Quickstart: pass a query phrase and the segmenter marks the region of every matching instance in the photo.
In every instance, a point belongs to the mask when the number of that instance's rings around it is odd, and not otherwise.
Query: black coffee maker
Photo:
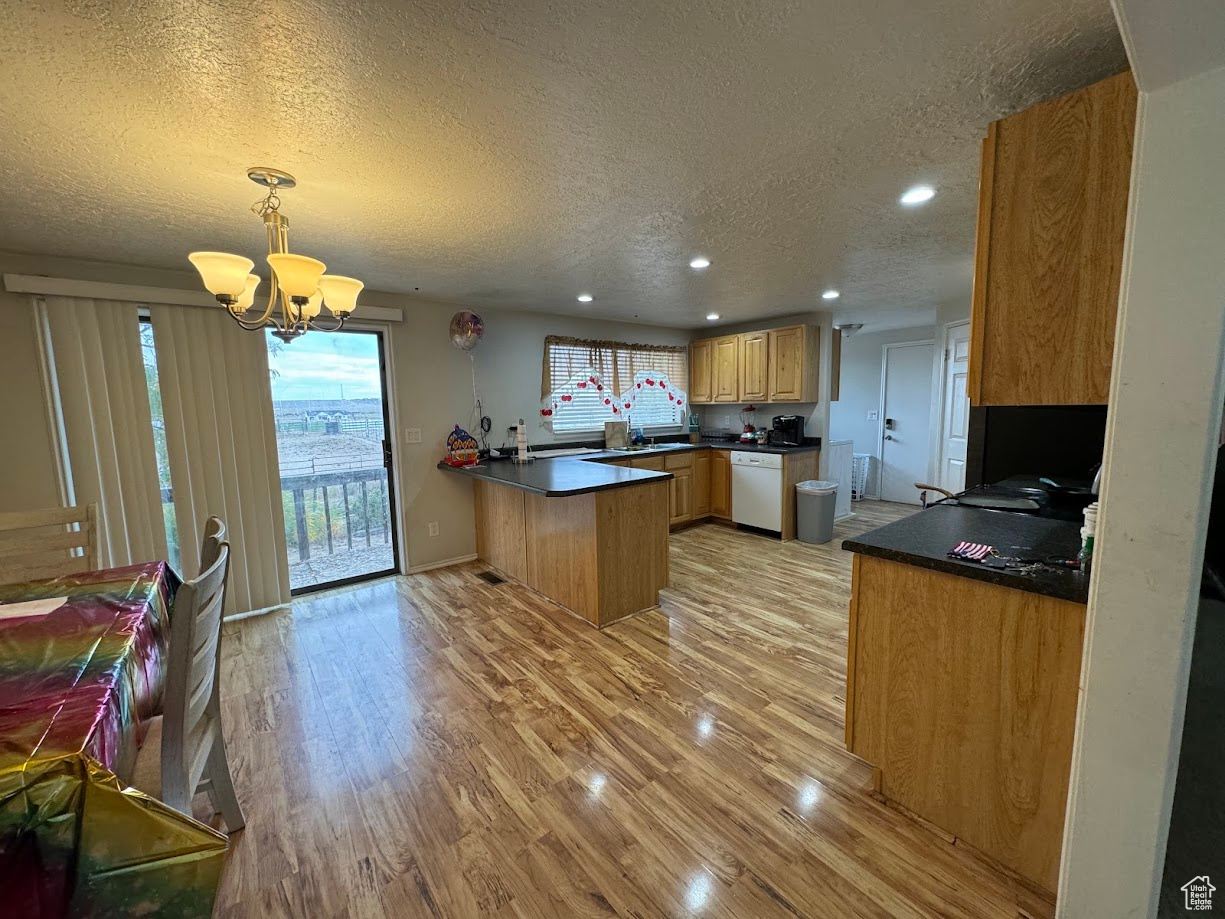
[[[772,417],[772,428],[768,436],[769,444],[777,446],[799,446],[803,444],[804,438],[804,417],[799,415],[782,415]]]

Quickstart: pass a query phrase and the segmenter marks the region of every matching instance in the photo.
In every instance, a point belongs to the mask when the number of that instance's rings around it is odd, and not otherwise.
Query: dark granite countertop
[[[567,456],[542,457],[527,465],[519,465],[507,460],[483,461],[476,466],[456,467],[440,462],[437,468],[551,497],[571,496],[672,478],[672,473],[610,465],[614,461],[710,448],[784,454],[820,450],[819,442],[796,447],[745,445],[731,442],[721,443],[697,442],[660,443],[651,449],[633,451],[617,450],[600,450]],[[562,448],[547,446],[539,447],[544,450]]]
[[[710,448],[717,450],[743,450],[758,453],[803,453],[821,449],[820,441],[800,447],[779,447],[726,443],[712,444],[703,441],[699,444],[658,444],[648,450],[595,450],[570,456],[541,457],[524,467],[505,459],[483,460],[476,466],[450,466],[446,463],[439,463],[439,468],[451,472],[549,497],[565,497],[569,495],[583,495],[612,488],[623,488],[627,485],[640,485],[651,480],[674,478],[670,472],[656,472],[651,469],[633,469],[623,466],[610,466],[614,461]],[[559,444],[555,446],[542,445],[539,450],[555,450],[566,447]]]
[[[814,452],[820,449],[820,442],[796,446],[752,445],[733,442],[701,442],[696,444],[688,443],[660,443],[647,450],[628,451],[622,450],[605,450],[576,457],[582,460],[606,461],[624,459],[632,457],[691,450],[712,449],[760,453],[783,454]]]
[[[842,542],[842,549],[1080,603],[1087,603],[1089,577],[1079,571],[1047,567],[1031,574],[947,558],[946,552],[962,540],[993,545],[1001,555],[1027,558],[1076,557],[1080,544],[1078,523],[1028,515],[946,504],[939,504],[900,520]]]
[[[539,459],[529,464],[521,465],[505,460],[486,462],[473,466],[455,467],[439,462],[438,468],[458,474],[520,489],[549,497],[565,497],[630,486],[656,480],[666,480],[674,477],[670,473],[588,462],[600,454],[585,454],[581,456]]]
[[[715,449],[777,454],[799,453],[816,451],[820,449],[820,443],[818,438],[816,443],[809,443],[799,446],[785,446],[744,444],[736,442],[706,442],[697,446],[706,446]]]

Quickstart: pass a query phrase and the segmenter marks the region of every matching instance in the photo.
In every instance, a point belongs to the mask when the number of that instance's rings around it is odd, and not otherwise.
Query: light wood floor
[[[216,906],[220,916],[585,917],[1003,917],[1014,919],[1022,892],[1008,878],[869,796],[871,769],[843,750],[843,704],[850,555],[837,548],[841,538],[899,517],[913,509],[866,501],[827,547],[785,544],[715,525],[700,525],[671,537],[671,582],[661,609],[598,632],[522,587],[483,583],[476,563],[295,601],[291,610],[226,625],[222,689],[225,727],[248,828],[235,836]]]

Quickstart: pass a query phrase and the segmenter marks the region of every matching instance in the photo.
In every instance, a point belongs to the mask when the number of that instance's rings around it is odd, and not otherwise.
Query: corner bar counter
[[[503,461],[468,467],[439,467],[473,478],[477,556],[505,577],[519,581],[600,628],[626,617],[658,606],[658,590],[666,585],[668,575],[669,485],[672,474],[570,460],[545,460],[522,467]]]

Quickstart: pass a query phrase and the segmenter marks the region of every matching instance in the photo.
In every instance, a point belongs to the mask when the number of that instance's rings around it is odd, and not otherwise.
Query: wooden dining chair
[[[206,530],[205,547],[213,561],[196,579],[183,583],[174,599],[163,716],[153,719],[144,743],[138,755],[132,785],[190,816],[192,799],[198,791],[207,791],[215,809],[223,815],[229,833],[239,830],[246,824],[233,787],[222,731],[219,700],[219,654],[222,618],[230,548],[224,540],[224,524],[212,517]]]
[[[225,523],[215,515],[207,519],[201,542],[199,572],[207,571],[216,561],[223,545],[227,545]],[[151,712],[151,716],[159,716],[164,713],[165,695]],[[224,615],[224,603],[228,585],[228,570],[222,596],[222,607]],[[171,630],[173,634],[174,608],[170,612]],[[220,673],[220,643],[218,643],[218,673]]]
[[[98,569],[97,504],[80,506],[0,513],[0,583],[13,583],[91,571]]]
[[[228,545],[226,526],[220,518],[214,515],[209,517],[205,526],[201,544],[199,572],[203,572],[209,569],[215,562],[221,551],[223,545]],[[227,587],[228,585],[228,572],[227,574]]]

